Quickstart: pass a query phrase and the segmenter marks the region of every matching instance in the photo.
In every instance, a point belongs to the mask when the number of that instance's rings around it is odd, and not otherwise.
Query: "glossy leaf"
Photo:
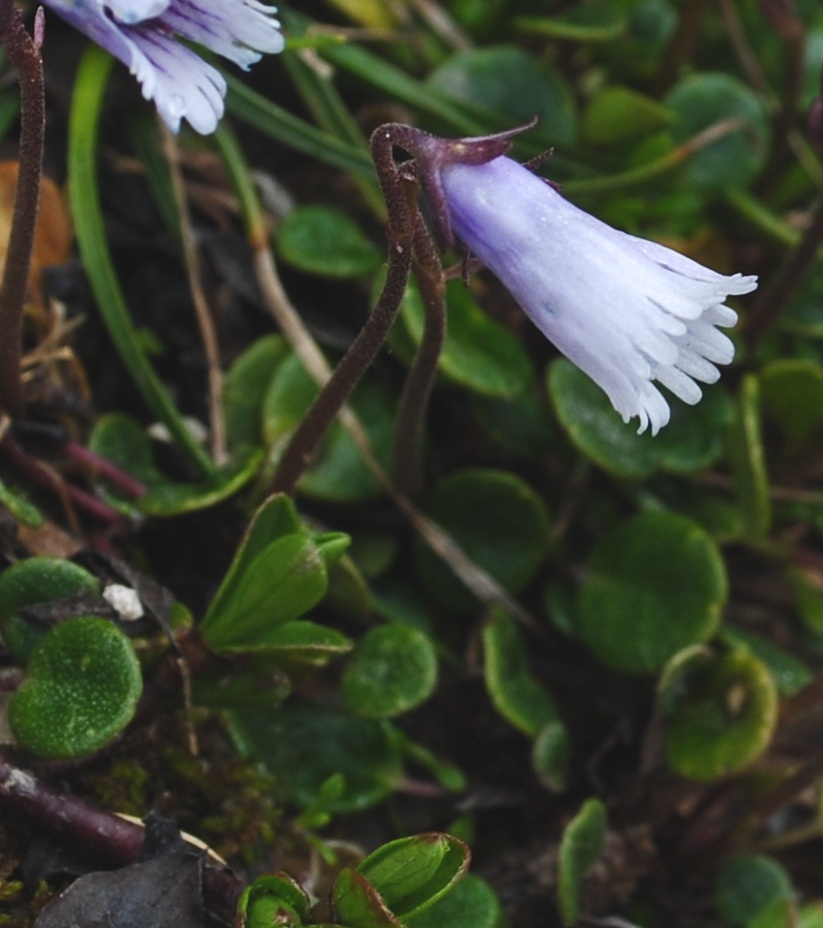
[[[232,449],[263,446],[262,424],[263,420],[262,411],[263,400],[277,365],[288,356],[289,350],[284,338],[278,335],[269,335],[256,340],[232,365],[226,374],[223,385],[226,432],[228,444]]]
[[[439,833],[428,833],[394,840],[382,846],[369,855],[356,868],[379,893],[381,898],[394,915],[404,919],[424,910],[441,898],[462,878],[469,866],[470,852],[464,843],[451,835]],[[339,896],[335,890],[335,902]]]
[[[649,673],[659,669],[682,648],[708,640],[718,628],[727,593],[727,581],[722,557],[715,543],[701,527],[686,517],[668,512],[645,512],[637,515],[621,524],[598,543],[589,562],[588,571],[580,591],[577,627],[578,634],[599,660],[613,668],[628,673]]]
[[[731,131],[699,150],[687,159],[682,170],[682,183],[692,189],[722,190],[730,186],[741,187],[746,185],[763,165],[767,150],[768,136],[768,119],[760,99],[754,91],[732,76],[720,73],[697,73],[688,75],[666,96],[665,103],[676,115],[673,131],[676,142],[682,143],[713,125],[726,121]]]
[[[613,145],[640,138],[671,124],[674,117],[670,110],[653,99],[627,87],[619,86],[608,86],[596,93],[589,102],[584,115],[582,127],[583,135],[592,143],[598,145]]]
[[[549,522],[543,501],[522,479],[511,473],[495,470],[476,469],[453,472],[435,485],[426,503],[426,512],[455,539],[467,555],[511,592],[516,593],[532,579],[544,558],[548,547]],[[415,547],[415,563],[425,586],[438,600],[455,609],[470,610],[476,605],[472,597],[437,556],[418,540]]]
[[[338,923],[349,928],[402,928],[402,921],[393,914],[376,889],[360,872],[346,867],[339,875],[333,887],[332,896]]]
[[[494,320],[478,306],[469,289],[458,279],[447,283],[446,292],[448,323],[446,339],[438,366],[445,378],[480,395],[493,397],[510,398],[524,393],[534,381],[534,371],[530,360],[517,338],[504,326]],[[408,333],[416,347],[420,345],[425,323],[425,312],[417,287],[411,284],[401,304],[401,317]]]
[[[122,730],[133,716],[142,687],[140,668],[130,640],[109,621],[95,617],[80,617],[67,620],[54,627],[32,652],[24,681],[12,697],[9,707],[9,720],[16,738],[25,749],[47,758],[79,757],[96,751]]]
[[[500,901],[492,888],[483,879],[469,872],[444,896],[428,908],[404,920],[410,928],[503,928],[505,921],[503,910]]]
[[[725,436],[733,419],[733,405],[721,388],[706,388],[702,402],[694,407],[688,406],[673,398],[671,404],[671,422],[655,437],[648,433],[637,435],[636,425],[624,423],[614,409],[605,393],[579,369],[565,359],[557,359],[548,369],[547,386],[561,424],[578,450],[595,463],[616,476],[640,479],[660,470],[676,473],[687,473],[710,466],[723,453]]]
[[[240,573],[230,596],[221,597],[218,609],[213,603],[201,625],[201,633],[209,645],[217,651],[247,650],[265,647],[270,630],[298,618],[319,602],[326,592],[327,578],[324,560],[313,541],[301,534],[291,534],[278,539],[264,548]]]
[[[338,421],[328,431],[318,454],[299,482],[300,492],[317,498],[346,502],[356,502],[382,495],[384,489],[363,463],[355,444]],[[305,371],[296,357],[290,357],[280,365],[271,383],[264,402],[264,436],[269,446],[282,442],[298,425],[317,393],[317,386]],[[355,391],[352,403],[372,442],[379,460],[387,467],[390,457],[397,398],[376,382],[367,380]]]
[[[313,205],[299,207],[289,214],[279,226],[276,236],[277,249],[284,261],[303,271],[323,276],[338,278],[359,277],[376,271],[384,261],[382,251],[360,231],[359,227],[345,214],[323,206]]]
[[[437,682],[437,660],[434,646],[426,634],[407,624],[393,623],[371,629],[359,641],[342,677],[342,691],[348,706],[360,715],[376,718],[390,718],[413,709],[431,696]]]
[[[712,780],[741,770],[762,753],[769,744],[777,720],[778,698],[775,682],[767,667],[747,650],[734,650],[716,655],[702,648],[693,648],[675,657],[664,672],[659,685],[659,702],[665,722],[665,747],[668,761],[678,773],[696,780]]]
[[[310,920],[310,901],[306,893],[298,883],[286,873],[260,875],[251,885],[244,890],[238,903],[237,913],[239,922],[237,928],[299,928]]]
[[[540,128],[556,143],[572,143],[575,132],[575,116],[573,94],[561,74],[517,47],[501,45],[464,51],[454,55],[430,75],[426,85],[451,99],[470,105],[472,113],[483,114],[491,123],[500,123],[500,114],[506,114],[507,125],[524,124],[537,117]]]
[[[561,921],[568,928],[577,922],[580,911],[582,881],[599,856],[605,836],[607,819],[605,807],[600,800],[592,798],[587,800],[564,831],[558,851],[557,874],[557,902]]]

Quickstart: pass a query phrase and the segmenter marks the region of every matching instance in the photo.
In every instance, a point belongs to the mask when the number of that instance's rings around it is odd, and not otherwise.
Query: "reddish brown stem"
[[[12,222],[0,290],[0,409],[15,418],[21,414],[23,405],[20,365],[22,350],[22,321],[37,215],[43,152],[45,120],[45,101],[43,71],[39,46],[25,31],[19,11],[10,0],[0,2],[0,43],[18,73],[21,99],[21,121],[18,174]]]

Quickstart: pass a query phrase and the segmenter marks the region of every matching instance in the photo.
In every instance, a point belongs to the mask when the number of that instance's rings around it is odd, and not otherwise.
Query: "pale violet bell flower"
[[[758,286],[756,277],[719,274],[666,247],[620,232],[574,206],[546,182],[509,157],[501,156],[482,164],[440,163],[440,180],[452,231],[498,277],[526,313],[555,346],[603,389],[624,421],[638,416],[640,433],[649,426],[653,435],[669,422],[670,408],[656,384],[661,384],[686,403],[695,405],[702,396],[697,382],[714,383],[720,376],[716,365],[733,361],[734,343],[716,327],[730,327],[738,320],[735,312],[723,303],[728,296],[750,292]]]
[[[191,40],[232,61],[245,69],[260,59],[262,54],[282,51],[284,41],[274,7],[264,5],[256,0],[94,0],[44,0],[46,5],[125,64],[140,82],[144,99],[153,100],[164,121],[176,132],[183,117],[200,134],[212,133],[223,115],[226,82],[220,73],[178,39]]]

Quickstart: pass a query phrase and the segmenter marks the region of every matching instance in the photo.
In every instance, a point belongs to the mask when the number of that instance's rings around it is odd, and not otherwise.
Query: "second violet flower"
[[[757,277],[719,274],[666,247],[620,232],[574,206],[543,180],[507,156],[496,157],[484,163],[460,163],[447,157],[437,158],[437,191],[442,197],[451,231],[501,280],[526,313],[563,354],[591,377],[605,392],[624,421],[638,416],[640,433],[649,426],[653,435],[668,423],[671,409],[657,385],[662,385],[686,403],[695,404],[702,398],[699,383],[714,383],[720,376],[717,366],[733,361],[734,344],[718,327],[734,326],[738,315],[724,303],[728,296],[748,293],[757,287]]]
[[[213,133],[223,113],[226,82],[218,71],[179,40],[184,39],[197,43],[246,69],[264,54],[282,51],[284,40],[273,8],[255,0],[43,0],[46,5],[126,65],[141,85],[144,98],[153,100],[164,121],[176,132],[183,117],[201,134]]]

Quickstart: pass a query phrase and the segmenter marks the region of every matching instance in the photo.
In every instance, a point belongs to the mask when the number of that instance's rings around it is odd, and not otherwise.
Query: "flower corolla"
[[[253,0],[90,0],[44,0],[46,5],[125,64],[140,82],[144,98],[153,100],[161,117],[176,132],[183,117],[199,134],[213,133],[223,113],[226,82],[220,73],[179,40],[183,38],[199,44],[247,69],[264,54],[282,51],[284,42],[279,23],[274,17],[277,9]]]
[[[748,293],[757,287],[757,277],[719,274],[664,246],[618,231],[573,205],[541,178],[505,155],[477,165],[444,160],[439,165],[439,180],[451,230],[502,282],[529,317],[556,347],[603,389],[625,422],[637,415],[641,433],[649,426],[653,435],[669,422],[670,406],[658,388],[660,383],[687,404],[697,404],[702,394],[697,382],[711,384],[721,376],[716,366],[733,361],[734,343],[716,327],[734,326],[738,315],[724,303],[728,296]]]

